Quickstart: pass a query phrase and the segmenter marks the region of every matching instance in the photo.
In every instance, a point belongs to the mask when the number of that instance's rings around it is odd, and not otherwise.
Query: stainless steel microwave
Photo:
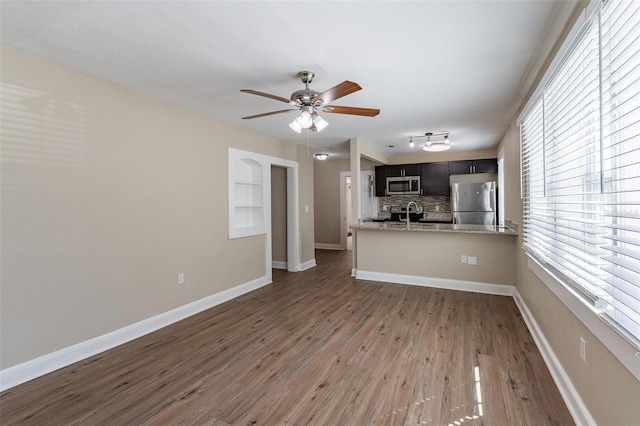
[[[421,195],[420,180],[420,176],[403,176],[401,177],[386,177],[386,195]]]

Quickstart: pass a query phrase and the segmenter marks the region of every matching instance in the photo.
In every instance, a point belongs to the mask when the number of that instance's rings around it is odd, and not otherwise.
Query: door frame
[[[346,192],[345,194],[346,178],[351,176],[351,171],[344,171],[340,173],[340,245],[343,251],[347,249],[347,245],[346,214],[347,214],[346,207]],[[352,196],[352,203],[354,202]]]

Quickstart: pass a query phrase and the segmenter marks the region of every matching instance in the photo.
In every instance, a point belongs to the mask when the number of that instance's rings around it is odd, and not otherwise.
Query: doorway
[[[287,210],[287,169],[283,167],[272,165],[271,168],[271,232],[272,268],[279,269],[287,269],[288,265],[287,258],[287,223],[288,219]]]
[[[352,198],[351,191],[352,183],[351,172],[340,172],[340,218],[341,246],[343,250],[352,250],[352,242],[353,238],[351,230],[352,221],[359,218],[352,218]],[[374,175],[374,171],[361,171],[361,192],[360,197],[362,212],[362,219],[369,219],[376,216],[378,207],[377,200],[375,196]]]
[[[352,217],[351,188],[351,172],[340,172],[340,245],[343,250],[351,250],[352,248],[351,241],[352,243],[351,229],[350,229]]]
[[[345,193],[345,197],[346,212],[344,220],[345,220],[346,238],[346,250],[352,250],[352,232],[351,228],[352,222],[352,207],[351,184],[351,176],[346,176],[344,183],[345,187],[344,189]]]

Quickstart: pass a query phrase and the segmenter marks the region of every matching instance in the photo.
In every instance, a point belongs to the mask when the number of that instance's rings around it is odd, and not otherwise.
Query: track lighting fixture
[[[414,149],[415,145],[414,138],[420,138],[425,137],[426,141],[422,148],[424,151],[431,152],[439,152],[447,150],[451,148],[451,143],[449,138],[450,132],[428,132],[421,136],[410,136],[409,147]],[[442,141],[438,140],[432,140],[432,136],[437,138],[441,136],[443,137]]]

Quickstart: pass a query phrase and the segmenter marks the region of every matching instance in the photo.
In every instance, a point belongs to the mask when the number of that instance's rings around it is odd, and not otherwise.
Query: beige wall
[[[299,211],[301,255],[301,263],[310,262],[315,262],[314,219],[314,184],[313,155],[308,152],[308,148],[302,145],[298,145],[297,154],[297,160],[299,164]]]
[[[271,171],[271,217],[272,229],[272,261],[287,262],[287,168],[272,166]]]
[[[514,236],[496,235],[395,231],[357,230],[358,245],[357,256],[358,271],[363,271],[468,281],[496,284],[514,285],[515,278]],[[477,256],[477,265],[461,264],[461,255]]]
[[[172,105],[3,46],[1,70],[2,227],[1,244],[1,369],[6,368],[131,324],[265,275],[265,235],[228,240],[227,158],[228,146],[294,161],[300,158],[294,145]],[[301,243],[302,261],[313,257],[313,213],[302,215]],[[312,162],[299,162],[301,202],[313,205]],[[185,283],[177,286],[177,273],[185,273]]]
[[[337,245],[341,244],[340,232],[341,228],[340,205],[340,188],[341,184],[340,179],[340,172],[350,172],[350,160],[326,160],[324,161],[315,161],[314,168],[315,223],[315,242],[319,244],[333,244]]]
[[[364,157],[361,157],[361,171],[373,171],[375,170],[375,166],[379,164],[372,161]]]
[[[314,161],[314,192],[315,214],[315,243],[322,244],[341,245],[340,230],[341,221],[340,212],[340,185],[340,172],[350,172],[351,162],[347,159],[335,159],[337,160]],[[375,167],[376,163],[365,158],[361,158],[361,171],[373,171]]]
[[[492,158],[497,158],[497,153],[496,149],[484,149],[486,150],[466,151],[461,152],[451,151],[441,152],[435,153],[417,152],[413,154],[398,155],[389,157],[389,164],[403,164],[426,163],[446,161],[453,161]]]

